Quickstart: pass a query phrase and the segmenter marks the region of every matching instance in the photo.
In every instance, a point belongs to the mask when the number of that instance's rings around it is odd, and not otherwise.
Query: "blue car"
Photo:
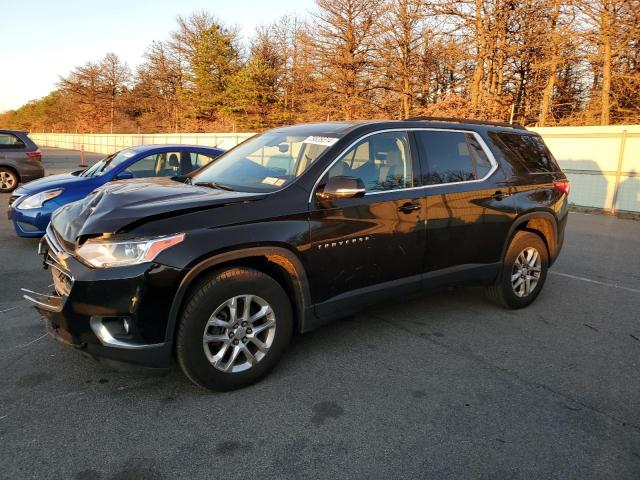
[[[221,154],[223,150],[209,147],[178,145],[146,145],[126,149],[115,153],[101,160],[89,168],[70,173],[49,176],[27,183],[14,191],[10,199],[8,215],[13,222],[16,233],[22,237],[40,237],[44,235],[52,214],[58,207],[82,198],[95,189],[110,181],[140,178],[185,176],[206,165]]]

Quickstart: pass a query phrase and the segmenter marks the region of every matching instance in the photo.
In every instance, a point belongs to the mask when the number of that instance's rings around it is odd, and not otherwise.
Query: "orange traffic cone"
[[[80,162],[79,166],[85,168],[87,167],[84,150],[84,144],[81,145],[80,158]]]

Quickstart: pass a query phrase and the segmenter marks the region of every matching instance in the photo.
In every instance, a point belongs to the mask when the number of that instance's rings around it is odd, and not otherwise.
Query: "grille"
[[[46,249],[44,262],[49,266],[52,274],[53,285],[58,295],[64,296],[68,296],[71,290],[73,284],[73,280],[71,276],[66,270],[59,256],[63,253],[58,244],[52,236],[51,227],[49,226],[45,237],[48,248]]]
[[[54,288],[59,295],[64,296],[68,296],[71,290],[72,284],[71,277],[67,273],[55,266],[51,266],[51,271],[53,280],[53,284]]]

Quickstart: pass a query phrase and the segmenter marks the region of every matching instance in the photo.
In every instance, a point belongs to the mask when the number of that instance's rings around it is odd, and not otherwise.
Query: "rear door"
[[[310,225],[311,247],[309,255],[311,289],[320,316],[329,316],[346,312],[371,301],[386,296],[418,290],[425,248],[425,235],[422,204],[422,189],[416,188],[419,175],[419,164],[411,152],[407,131],[387,131],[366,136],[351,146],[333,165],[319,182],[317,189],[321,189],[331,176],[349,176],[362,179],[367,190],[364,197],[319,202],[314,195],[311,199]]]
[[[479,274],[492,275],[500,260],[503,246],[516,213],[505,177],[492,154],[479,134],[471,131],[432,129],[414,131],[422,163],[424,183],[426,187],[426,213],[427,246],[424,271],[430,274],[439,273],[457,274],[466,270],[479,270]]]
[[[206,161],[204,155],[184,150],[179,151],[174,151],[155,153],[145,156],[137,160],[127,167],[126,171],[131,173],[134,178],[165,177],[170,177],[187,175],[198,168],[198,161],[202,162]]]

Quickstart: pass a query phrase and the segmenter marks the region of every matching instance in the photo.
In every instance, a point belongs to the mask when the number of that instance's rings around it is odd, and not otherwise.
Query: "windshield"
[[[106,157],[87,169],[81,172],[79,176],[84,177],[89,177],[100,176],[110,171],[137,153],[131,149],[127,149],[115,153]]]
[[[322,136],[292,135],[285,132],[270,132],[249,139],[222,156],[201,172],[192,178],[192,183],[217,185],[232,190],[255,192],[268,192],[280,189],[301,175],[317,160],[320,155],[339,139],[334,136]]]

